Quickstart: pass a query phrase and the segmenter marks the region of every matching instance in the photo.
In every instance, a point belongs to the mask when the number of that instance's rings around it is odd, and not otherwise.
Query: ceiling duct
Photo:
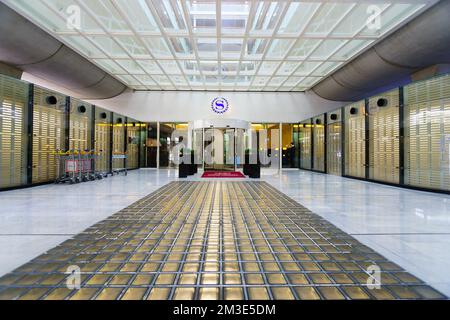
[[[312,88],[315,93],[325,99],[339,101],[355,101],[411,82],[414,74],[423,69],[434,65],[450,63],[450,31],[450,1],[445,0],[438,3],[403,27],[364,53]]]
[[[126,90],[126,86],[105,72],[71,49],[60,42],[4,4],[0,2],[0,62],[18,69],[67,89],[79,95],[77,98],[88,99],[107,99],[117,96]]]

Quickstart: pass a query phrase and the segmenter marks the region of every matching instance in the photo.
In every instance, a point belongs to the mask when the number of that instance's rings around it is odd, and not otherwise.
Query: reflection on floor
[[[86,230],[0,279],[0,299],[245,299],[439,299],[445,297],[413,276],[296,202],[265,182],[173,182]],[[67,271],[78,266],[81,270],[81,290],[67,289]],[[381,288],[370,290],[367,284],[375,284],[367,272],[374,266],[381,268]]]

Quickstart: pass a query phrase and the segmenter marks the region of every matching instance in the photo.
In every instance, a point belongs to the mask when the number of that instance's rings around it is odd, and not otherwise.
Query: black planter
[[[190,165],[187,165],[183,163],[179,165],[179,178],[187,178],[189,174],[190,169],[189,166]]]
[[[244,175],[246,175],[253,179],[259,179],[261,176],[261,166],[258,164],[245,164],[244,167]]]

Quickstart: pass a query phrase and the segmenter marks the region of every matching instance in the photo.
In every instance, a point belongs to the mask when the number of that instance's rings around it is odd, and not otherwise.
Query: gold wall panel
[[[335,175],[342,175],[342,137],[341,139],[342,132],[341,113],[341,109],[333,113],[337,114],[339,118],[335,121],[330,119],[331,112],[328,114],[327,129],[327,173]]]
[[[446,190],[450,190],[450,93],[450,76],[441,77],[413,84],[405,87],[405,179],[405,183],[409,185],[427,188]]]
[[[366,163],[365,156],[365,141],[366,137],[365,132],[365,101],[361,101],[345,107],[345,163],[346,175],[364,178],[365,176],[365,167]],[[357,113],[353,115],[349,113],[351,109],[357,110]]]
[[[396,183],[400,182],[400,153],[399,103],[399,90],[396,89],[384,94],[370,98],[369,103],[369,128],[370,150],[369,154],[370,176],[371,179],[385,182]],[[379,99],[387,99],[388,105],[384,107],[378,107],[377,103]]]
[[[127,167],[129,169],[135,169],[139,167],[139,152],[140,130],[140,124],[135,122],[136,126],[132,126],[134,124],[129,122],[129,124],[127,128],[127,137],[128,141],[127,148],[127,156],[128,154]]]
[[[109,112],[104,111],[98,108],[95,109],[99,109],[96,113],[95,128],[95,151],[98,156],[96,163],[96,170],[103,172],[110,172],[110,158],[111,154],[110,145],[110,139],[111,125],[110,120],[111,116]],[[107,117],[106,119],[101,119],[100,114],[102,113],[106,113]]]
[[[37,87],[36,86],[34,94],[33,127],[33,149],[32,160],[33,166],[32,183],[39,183],[53,181],[57,176],[57,169],[58,163],[56,155],[57,150],[65,150],[65,97],[45,90]],[[58,101],[56,105],[48,105],[45,98],[50,95],[56,96]]]
[[[27,159],[27,138],[26,134],[27,126],[27,115],[28,85],[15,79],[0,75],[0,189],[5,188],[19,186],[27,183],[26,173]]]

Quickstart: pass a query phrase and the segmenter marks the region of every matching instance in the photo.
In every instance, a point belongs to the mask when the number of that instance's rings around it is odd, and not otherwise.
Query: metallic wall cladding
[[[312,90],[318,95],[328,100],[354,101],[375,94],[411,81],[411,75],[423,68],[436,64],[450,63],[450,33],[442,31],[450,29],[450,1],[441,1],[429,10],[351,62],[317,85]]]
[[[125,91],[126,86],[72,50],[61,43],[2,3],[0,3],[0,52],[0,61],[20,69],[33,75],[42,78],[73,91],[79,94],[79,98],[86,99],[105,99],[114,97]]]

